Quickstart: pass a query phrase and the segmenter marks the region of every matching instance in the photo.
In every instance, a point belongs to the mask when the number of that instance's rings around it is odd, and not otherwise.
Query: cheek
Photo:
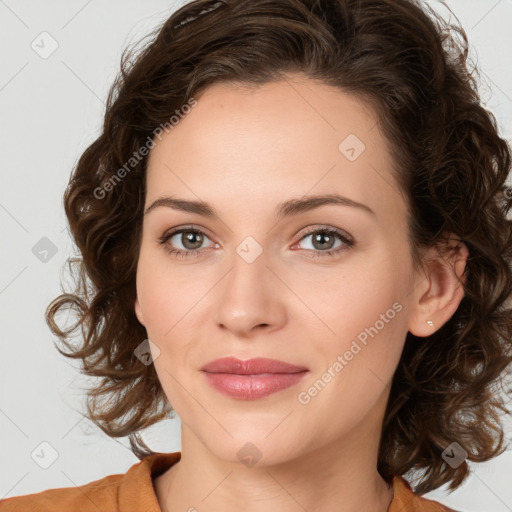
[[[168,272],[164,272],[161,267],[161,261],[157,262],[154,253],[141,251],[137,271],[137,296],[144,318],[144,322],[148,337],[158,348],[159,352],[158,357],[154,358],[154,366],[168,401],[175,407],[181,408],[186,404],[181,404],[182,399],[179,387],[175,379],[181,382],[183,378],[180,374],[185,366],[190,339],[184,332],[185,322],[181,321],[190,307],[181,287],[176,285],[176,281]]]
[[[353,302],[343,301],[347,309],[331,321],[336,335],[327,335],[324,340],[319,339],[316,345],[317,354],[322,353],[322,362],[306,384],[300,388],[299,402],[311,417],[322,418],[319,422],[325,424],[323,435],[335,437],[343,430],[349,430],[361,421],[375,406],[378,401],[382,405],[382,394],[387,393],[400,358],[406,333],[401,316],[406,313],[400,301],[392,301],[392,293],[383,295],[373,296],[370,301],[366,295],[353,297]],[[332,339],[331,343],[324,343],[325,339]]]
[[[294,290],[326,328],[326,336],[331,339],[346,340],[365,328],[370,326],[380,319],[380,315],[392,308],[393,303],[400,300],[400,290],[396,283],[400,283],[400,276],[392,269],[389,255],[384,254],[380,257],[374,253],[367,257],[362,257],[361,253],[354,256],[336,271],[329,269],[325,272],[318,272],[307,278],[302,277],[297,280]],[[391,316],[395,311],[390,311]]]
[[[178,325],[181,329],[194,318],[194,305],[198,303],[205,292],[201,286],[201,280],[195,275],[191,276],[190,271],[186,272],[180,271],[168,264],[157,251],[141,250],[137,271],[137,296],[144,318],[144,322],[149,335],[153,336],[157,340],[163,341],[172,336]]]
[[[187,397],[179,383],[191,378],[189,372],[193,369],[192,356],[198,335],[197,327],[205,321],[200,318],[201,310],[199,302],[206,292],[201,285],[202,279],[195,275],[191,277],[190,272],[180,271],[168,265],[166,261],[154,253],[141,251],[137,273],[137,296],[143,315],[148,338],[158,347],[159,355],[154,361],[155,369],[168,400],[177,410],[184,411],[188,407]]]
[[[322,354],[322,372],[331,367],[331,373],[337,376],[331,380],[337,382],[331,388],[337,392],[356,394],[359,388],[379,394],[382,389],[382,383],[390,380],[398,363],[407,331],[407,317],[403,294],[403,266],[397,264],[391,252],[373,253],[371,258],[354,258],[354,265],[347,265],[347,271],[339,272],[334,279],[322,283],[321,292],[311,295],[308,304],[321,320],[318,324],[323,324],[323,336],[317,339],[315,350]],[[376,385],[375,389],[371,387],[371,381]]]

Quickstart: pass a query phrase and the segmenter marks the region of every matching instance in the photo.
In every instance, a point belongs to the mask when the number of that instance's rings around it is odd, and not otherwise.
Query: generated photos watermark
[[[140,147],[138,151],[134,151],[132,157],[121,167],[104,183],[100,186],[94,189],[93,194],[96,199],[102,199],[139,163],[144,157],[148,155],[150,150],[156,145],[155,138],[158,138],[161,142],[163,132],[169,133],[185,116],[191,112],[191,109],[197,105],[197,101],[192,96],[180,109],[175,109],[175,115],[172,115],[169,120],[161,124],[152,131],[153,137],[148,135],[145,144]]]
[[[305,391],[298,392],[297,398],[300,404],[305,405],[310,403],[311,399],[324,389],[349,363],[368,343],[368,337],[374,338],[404,307],[397,300],[385,313],[381,314],[379,319],[375,322],[373,326],[366,328],[357,335],[356,339],[353,340],[349,349],[345,351],[343,355],[338,355],[336,359],[315,383]]]

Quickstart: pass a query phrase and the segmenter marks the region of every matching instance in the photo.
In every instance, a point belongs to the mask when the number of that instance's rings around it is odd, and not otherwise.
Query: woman
[[[122,72],[110,92],[102,135],[82,154],[65,194],[65,207],[74,239],[82,255],[76,291],[58,297],[47,309],[48,324],[68,348],[61,353],[82,360],[86,374],[103,378],[90,392],[89,417],[111,437],[128,436],[139,461],[125,474],[109,476],[79,488],[63,488],[2,501],[0,510],[88,510],[155,511],[200,510],[443,511],[451,509],[420,496],[445,484],[457,489],[470,473],[467,461],[484,462],[504,451],[500,414],[508,411],[494,386],[503,382],[512,360],[512,316],[505,303],[512,293],[510,195],[504,184],[511,167],[510,149],[498,133],[494,116],[480,105],[474,79],[467,68],[467,41],[463,29],[447,25],[424,5],[408,0],[280,0],[192,1],[173,14],[134,61],[123,55]],[[175,412],[182,420],[182,452],[154,453],[143,442],[138,432]],[[76,308],[78,323],[61,331],[54,315],[69,306]],[[79,326],[83,333],[83,345],[74,348],[67,342]],[[406,474],[417,477],[414,493]]]

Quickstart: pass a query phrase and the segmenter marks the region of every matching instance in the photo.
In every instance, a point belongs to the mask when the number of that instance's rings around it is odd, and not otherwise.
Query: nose
[[[264,251],[252,263],[245,259],[235,252],[232,259],[233,263],[227,274],[219,285],[216,300],[216,309],[215,322],[220,328],[230,330],[236,337],[247,338],[259,333],[263,328],[268,332],[281,328],[286,321],[286,313],[285,302],[287,294],[287,290],[284,284],[277,276],[276,270],[270,268],[268,259]]]

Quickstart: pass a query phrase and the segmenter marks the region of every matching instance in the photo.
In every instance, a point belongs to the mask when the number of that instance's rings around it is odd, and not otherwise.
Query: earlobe
[[[145,327],[144,318],[138,299],[138,296],[135,300],[134,307],[136,315],[140,323]]]
[[[409,330],[413,335],[420,337],[426,337],[431,335],[449,320],[455,312],[464,296],[463,284],[466,280],[465,270],[469,252],[465,244],[452,235],[446,244],[431,248],[424,257],[426,274],[419,275],[415,290],[414,309],[410,317]]]

